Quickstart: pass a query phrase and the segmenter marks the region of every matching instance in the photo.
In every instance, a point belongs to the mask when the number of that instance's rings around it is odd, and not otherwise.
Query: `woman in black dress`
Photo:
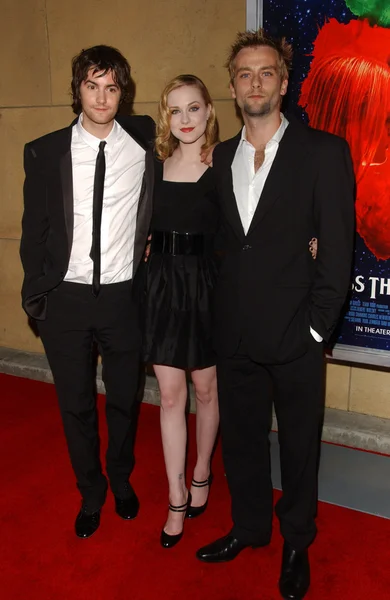
[[[217,272],[214,254],[214,237],[218,227],[218,208],[212,170],[201,161],[201,152],[206,151],[217,141],[217,129],[215,113],[209,93],[202,81],[191,75],[180,75],[167,85],[161,97],[157,124],[156,153],[156,172],[151,229],[151,247],[147,264],[146,283],[144,353],[145,361],[152,364],[158,381],[161,399],[161,427],[163,448],[169,486],[169,508],[167,521],[161,533],[161,544],[165,547],[173,547],[182,537],[184,518],[199,516],[206,508],[211,480],[210,459],[219,423],[215,361],[211,343],[211,296]],[[186,371],[190,372],[195,391],[197,412],[197,458],[190,491],[186,487],[184,475],[187,436],[185,414],[187,395]]]

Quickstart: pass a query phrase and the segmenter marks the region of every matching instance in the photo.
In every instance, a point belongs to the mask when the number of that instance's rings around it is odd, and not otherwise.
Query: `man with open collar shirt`
[[[281,101],[287,90],[292,48],[285,40],[277,40],[260,30],[240,33],[232,46],[228,60],[231,93],[242,113],[244,128],[237,136],[218,145],[214,151],[213,161],[223,225],[221,266],[215,292],[214,344],[217,355],[217,370],[223,456],[232,503],[232,529],[227,535],[198,550],[197,557],[202,561],[215,563],[232,560],[247,547],[266,546],[271,539],[273,502],[269,449],[269,432],[274,402],[277,419],[283,493],[275,506],[284,542],[279,588],[283,598],[292,600],[304,598],[310,583],[308,548],[316,536],[317,472],[320,428],[324,402],[324,369],[323,340],[328,341],[336,325],[349,288],[354,234],[354,177],[349,149],[345,140],[286,118],[280,111]],[[317,254],[314,250],[314,238],[318,239]]]

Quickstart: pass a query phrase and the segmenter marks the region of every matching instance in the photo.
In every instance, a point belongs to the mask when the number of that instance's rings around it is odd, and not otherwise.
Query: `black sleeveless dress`
[[[215,365],[215,358],[211,343],[212,293],[217,275],[217,265],[214,253],[214,239],[219,223],[219,212],[212,168],[207,169],[198,181],[193,183],[162,181],[162,163],[157,163],[151,227],[152,239],[150,256],[146,264],[146,276],[144,306],[144,362],[171,366],[184,369],[198,369]]]

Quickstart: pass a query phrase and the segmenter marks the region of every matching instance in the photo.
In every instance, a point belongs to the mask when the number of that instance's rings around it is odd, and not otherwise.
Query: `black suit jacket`
[[[234,355],[240,345],[254,360],[264,363],[285,363],[303,355],[311,341],[310,326],[327,341],[336,326],[350,283],[354,233],[354,176],[348,144],[339,137],[307,127],[292,119],[283,137],[247,234],[243,230],[234,194],[231,167],[241,134],[215,147],[213,160],[223,220],[222,257],[219,280],[215,292],[215,315],[214,342],[217,353],[222,356]],[[316,261],[309,253],[309,242],[312,237],[317,237],[319,246]]]
[[[46,319],[47,293],[59,285],[67,272],[73,239],[73,192],[71,146],[72,130],[75,121],[68,127],[54,132],[26,144],[24,152],[24,166],[26,176],[24,186],[24,209],[20,253],[24,271],[24,279],[22,289],[22,305],[29,316],[39,320]],[[155,130],[153,120],[147,116],[118,117],[117,120],[130,136],[146,150],[146,167],[139,202],[134,249],[133,276],[136,271],[144,251],[152,212],[151,201],[153,193],[153,164],[152,155],[149,149],[154,137]]]

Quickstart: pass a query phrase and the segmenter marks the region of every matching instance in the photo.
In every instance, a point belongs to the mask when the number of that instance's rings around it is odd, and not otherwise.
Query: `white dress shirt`
[[[279,147],[279,144],[289,124],[285,116],[281,113],[281,123],[278,129],[266,145],[264,162],[256,172],[255,169],[255,157],[256,149],[246,138],[246,130],[245,126],[243,127],[240,141],[236,151],[232,165],[233,187],[239,213],[245,234],[247,234],[263,190],[267,178]],[[323,338],[315,331],[310,326],[310,331],[313,337],[317,342],[321,342]]]
[[[245,126],[243,127],[240,141],[232,164],[233,186],[239,213],[245,234],[247,234],[260,197],[277,152],[281,140],[288,125],[288,121],[281,113],[281,122],[280,126],[270,141],[266,144],[264,161],[260,168],[255,173],[255,154],[256,150],[252,144],[246,140],[246,130]]]
[[[131,279],[132,275],[134,244],[137,210],[145,164],[145,150],[115,121],[112,129],[106,140],[105,153],[106,167],[101,228],[101,284],[107,284],[121,282]],[[101,139],[97,138],[85,130],[82,125],[82,114],[72,129],[71,151],[72,159],[74,206],[74,222],[73,241],[68,270],[64,280],[85,284],[92,284],[93,262],[90,257],[92,237],[93,191],[96,160]]]

